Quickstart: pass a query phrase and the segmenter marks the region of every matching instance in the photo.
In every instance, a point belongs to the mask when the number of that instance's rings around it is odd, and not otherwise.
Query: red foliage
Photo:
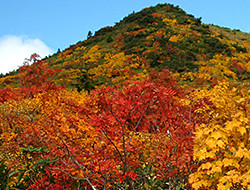
[[[140,29],[135,31],[133,31],[129,33],[131,36],[135,36],[141,32],[145,32],[145,28]]]
[[[183,96],[183,94],[178,95],[172,88],[177,83],[170,76],[170,72],[164,69],[157,78],[156,73],[152,73],[150,77],[154,79],[155,83],[149,82],[134,82],[124,86],[123,89],[107,87],[107,88],[96,90],[91,93],[92,98],[91,101],[96,107],[98,104],[98,111],[90,116],[91,125],[95,126],[96,130],[100,133],[100,141],[104,145],[98,150],[99,154],[94,157],[97,163],[101,163],[108,160],[110,161],[108,167],[106,167],[109,172],[114,174],[113,179],[119,178],[119,180],[123,180],[126,176],[130,176],[130,180],[140,176],[131,173],[132,170],[138,168],[143,161],[150,161],[152,165],[156,168],[156,172],[160,178],[167,178],[176,176],[178,174],[180,180],[191,171],[194,169],[192,158],[193,150],[193,133],[195,122],[191,116],[192,110],[185,108],[178,103],[174,96]],[[134,135],[138,133],[141,134],[151,134],[151,142],[146,142],[139,139],[134,139]],[[152,149],[151,143],[158,147],[147,157],[141,156],[148,150]],[[179,94],[184,92],[176,87],[175,87]],[[117,165],[122,166],[120,170],[117,170]]]
[[[152,15],[155,19],[156,17],[160,17],[163,16],[159,13],[152,13]]]
[[[29,190],[39,190],[43,189],[50,190],[71,190],[72,188],[72,183],[69,176],[65,174],[58,170],[51,170],[48,168],[44,174],[40,176],[41,177],[37,179],[26,189]]]
[[[44,61],[42,61],[38,60],[39,56],[40,55],[34,54],[32,55],[31,55],[30,59],[26,59],[23,66],[19,68],[18,72],[20,76],[20,77],[21,86],[20,91],[24,96],[25,94],[33,96],[36,93],[57,89],[56,88],[53,84],[53,82],[48,78],[52,78],[54,75],[58,70],[56,70],[47,66]]]
[[[124,42],[124,36],[120,35],[116,36],[116,39],[117,45],[116,45],[118,48],[123,46]]]
[[[165,6],[167,7],[164,9],[169,10],[172,8],[170,6]]]
[[[184,90],[181,89],[178,85],[176,80],[171,76],[171,72],[170,71],[166,69],[162,69],[161,73],[154,70],[150,72],[149,76],[149,80],[155,83],[159,86],[163,86],[167,88],[173,89],[176,93],[176,96],[183,98],[184,98],[185,94]]]
[[[6,101],[11,100],[9,99],[18,100],[20,97],[21,99],[21,97],[20,93],[16,90],[8,88],[3,88],[5,89],[0,89],[0,102],[3,103]]]
[[[245,70],[243,66],[239,64],[239,61],[234,59],[232,62],[232,64],[233,68],[234,68],[239,72],[241,73],[242,72]]]
[[[51,169],[47,168],[47,172],[32,185],[29,189],[70,189],[72,180],[66,173],[85,178],[80,172],[81,168],[96,175],[89,175],[88,179],[96,186],[102,188],[106,180],[109,186],[120,186],[116,183],[126,183],[130,185],[134,181],[144,177],[139,171],[143,163],[147,162],[154,167],[157,177],[167,179],[175,177],[179,181],[187,181],[187,175],[196,168],[193,164],[193,131],[196,122],[192,107],[187,108],[179,104],[177,98],[184,98],[185,94],[183,90],[179,88],[176,81],[171,76],[171,72],[164,69],[159,73],[152,71],[146,81],[142,82],[136,81],[125,84],[122,88],[114,87],[108,87],[92,91],[89,98],[82,104],[70,99],[63,99],[57,89],[48,79],[53,76],[54,70],[46,66],[43,61],[37,61],[35,57],[31,57],[35,62],[31,65],[27,64],[19,70],[22,86],[18,92],[7,88],[0,91],[4,97],[0,101],[7,101],[12,96],[16,99],[20,97],[31,97],[36,93],[43,92],[39,106],[39,110],[34,110],[26,114],[32,114],[40,119],[29,119],[17,115],[10,120],[5,118],[7,127],[16,125],[21,132],[15,136],[15,142],[8,145],[13,149],[8,151],[17,151],[19,147],[25,147],[29,146],[40,147],[46,146],[51,152],[43,154],[43,158],[51,158],[58,157],[56,164],[57,169]]]

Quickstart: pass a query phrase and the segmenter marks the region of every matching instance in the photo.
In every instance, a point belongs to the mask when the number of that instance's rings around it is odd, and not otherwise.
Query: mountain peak
[[[144,78],[150,73],[152,69],[159,70],[164,68],[185,78],[190,78],[185,75],[192,73],[192,77],[197,76],[196,72],[201,72],[201,68],[206,64],[211,65],[208,67],[213,67],[217,64],[209,63],[219,56],[218,55],[226,57],[232,64],[234,56],[236,58],[241,52],[247,57],[249,49],[249,34],[244,33],[201,23],[201,18],[196,18],[192,15],[188,14],[180,8],[171,4],[159,4],[153,7],[145,8],[139,12],[130,14],[113,26],[108,26],[96,31],[94,35],[88,33],[88,39],[77,43],[64,50],[57,53],[43,61],[50,67],[61,70],[54,79],[58,85],[65,85],[69,87],[77,87],[80,91],[83,87],[88,90],[100,86],[121,84],[127,80],[132,80]],[[228,70],[226,73],[237,72],[231,76],[241,75],[238,77],[242,79],[247,78],[247,58],[240,58],[237,62],[242,63],[243,72],[238,72],[238,67],[231,64],[225,65],[224,70]],[[228,76],[220,74],[220,77]]]

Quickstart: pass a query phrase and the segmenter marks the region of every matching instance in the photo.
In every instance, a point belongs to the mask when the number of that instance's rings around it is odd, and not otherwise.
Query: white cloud
[[[15,36],[11,35],[9,36],[5,36],[0,38],[0,73],[4,74],[17,69],[21,66],[22,66],[25,58],[30,58],[31,54],[36,53],[41,56],[41,58],[53,53],[53,52],[54,51],[44,44],[41,40],[37,39],[30,39],[26,37],[22,36]]]

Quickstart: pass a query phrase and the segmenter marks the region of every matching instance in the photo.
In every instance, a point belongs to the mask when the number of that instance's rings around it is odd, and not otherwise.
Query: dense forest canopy
[[[31,55],[18,70],[0,76],[0,189],[153,189],[249,189],[250,180],[249,121],[250,34],[217,26],[202,23],[200,19],[188,14],[177,6],[169,4],[160,4],[129,15],[113,26],[108,26],[93,33],[89,32],[87,40],[82,41],[41,60],[37,54]]]

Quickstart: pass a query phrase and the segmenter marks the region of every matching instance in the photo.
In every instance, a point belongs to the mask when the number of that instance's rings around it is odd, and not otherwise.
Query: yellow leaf
[[[235,102],[240,103],[245,101],[245,98],[242,98],[237,101]]]
[[[208,186],[208,182],[204,180],[201,180],[197,182],[192,184],[192,187],[195,189],[200,189],[202,187],[207,187]]]
[[[225,146],[224,142],[222,140],[218,140],[217,143],[217,144],[220,148],[224,148]]]
[[[241,127],[239,127],[238,130],[241,134],[242,135],[243,135],[247,132],[245,127],[243,126]]]
[[[240,149],[236,152],[235,156],[241,158],[244,156],[249,159],[250,159],[250,151],[245,148],[238,148]]]
[[[216,131],[212,133],[211,136],[212,137],[217,140],[218,139],[222,137],[222,136],[221,132],[217,131]]]
[[[231,185],[232,187],[231,183],[224,183],[226,184],[219,183],[217,186],[218,190],[226,190],[230,189]]]
[[[240,122],[235,119],[234,118],[231,122],[227,122],[226,127],[227,129],[232,130],[236,127],[239,127],[241,124],[241,122]]]
[[[216,151],[217,153],[216,149],[214,149],[212,150],[206,154],[206,158],[212,158],[216,157]]]
[[[212,165],[210,162],[206,162],[208,163],[202,164],[200,168],[203,169],[209,169],[213,166]]]
[[[219,167],[222,167],[223,166],[223,162],[219,160],[215,162],[215,165]]]
[[[216,143],[217,141],[211,138],[208,138],[206,141],[207,146],[210,148],[215,148],[216,147]]]
[[[216,172],[221,173],[222,172],[222,168],[218,166],[213,166],[211,170],[212,173]]]
[[[194,133],[196,134],[196,139],[200,139],[203,135],[203,131],[202,130],[198,130]]]
[[[207,152],[206,148],[202,148],[204,149],[198,149],[197,151],[195,150],[194,156],[194,160],[198,159],[201,160],[205,159],[207,157],[205,156]]]
[[[223,161],[222,161],[225,167],[230,166],[233,164],[233,160],[232,159],[224,158]]]

